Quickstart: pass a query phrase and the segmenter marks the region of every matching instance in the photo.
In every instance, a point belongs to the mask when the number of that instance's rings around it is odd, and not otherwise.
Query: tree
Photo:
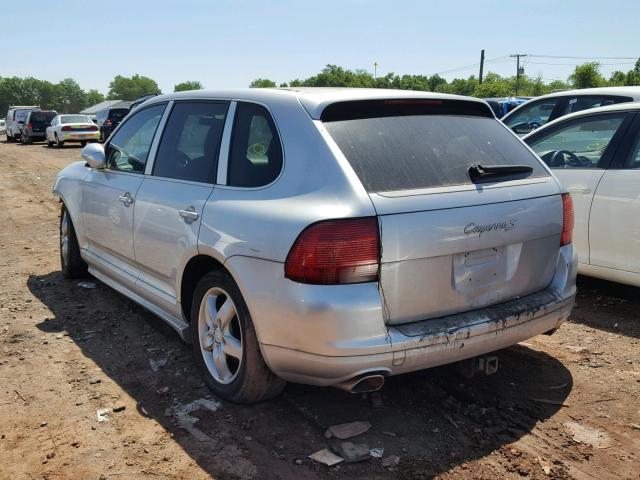
[[[204,88],[202,84],[198,81],[186,81],[176,84],[174,87],[174,92],[186,91],[193,90],[200,90]]]
[[[258,79],[252,81],[250,85],[248,86],[251,88],[271,88],[276,86],[276,84],[274,81],[267,79],[258,78]]]
[[[614,71],[610,76],[609,80],[608,81],[608,85],[613,86],[623,86],[625,85],[626,77],[625,73],[621,71]]]
[[[570,75],[569,80],[573,87],[578,89],[596,87],[604,85],[606,83],[600,72],[600,64],[595,61],[576,66],[574,72]]]
[[[110,82],[108,95],[108,99],[117,99],[131,101],[148,94],[160,94],[162,93],[156,82],[153,79],[135,74],[131,78],[118,75]]]
[[[101,103],[105,100],[105,96],[97,90],[92,89],[85,93],[85,108],[91,106]]]

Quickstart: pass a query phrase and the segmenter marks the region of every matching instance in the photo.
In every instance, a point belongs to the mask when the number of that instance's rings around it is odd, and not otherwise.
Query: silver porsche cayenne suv
[[[542,333],[551,333],[570,315],[575,295],[576,262],[572,242],[573,212],[571,200],[552,173],[507,127],[497,121],[487,103],[473,98],[403,91],[344,89],[248,89],[244,90],[183,92],[151,98],[128,116],[105,143],[85,146],[80,160],[60,171],[53,190],[61,199],[60,248],[63,275],[72,278],[89,273],[165,320],[194,348],[195,359],[209,387],[221,397],[238,402],[254,402],[279,394],[287,381],[344,388],[355,392],[381,388],[385,377],[485,355]]]

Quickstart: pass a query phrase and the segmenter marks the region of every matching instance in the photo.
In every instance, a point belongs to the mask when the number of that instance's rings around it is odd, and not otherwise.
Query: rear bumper
[[[560,248],[553,279],[546,290],[501,304],[455,315],[390,326],[386,324],[379,287],[376,283],[345,285],[308,285],[290,281],[284,277],[284,267],[281,263],[240,256],[231,257],[224,263],[238,284],[251,314],[264,359],[272,371],[289,381],[319,385],[332,385],[366,372],[377,371],[393,375],[446,364],[504,348],[558,327],[569,315],[573,306],[576,290],[577,259],[572,244]]]
[[[94,141],[98,141],[100,138],[100,131],[93,131],[91,132],[60,132],[61,140],[65,142],[71,142]]]
[[[559,327],[569,316],[574,304],[574,294],[567,298],[562,298],[550,288],[536,294],[496,306],[456,315],[391,327],[385,344],[387,351],[383,353],[352,356],[334,356],[318,355],[270,345],[262,345],[262,351],[269,366],[280,376],[289,381],[319,385],[333,385],[366,372],[378,372],[388,375],[395,375],[451,363],[502,349]]]

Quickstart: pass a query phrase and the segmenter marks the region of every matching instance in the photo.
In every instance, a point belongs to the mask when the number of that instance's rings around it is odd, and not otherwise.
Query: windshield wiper
[[[516,175],[531,174],[533,170],[532,166],[522,165],[493,165],[485,166],[478,164],[469,167],[468,170],[469,176],[472,182],[476,183],[476,181],[487,181],[498,178],[507,176]]]

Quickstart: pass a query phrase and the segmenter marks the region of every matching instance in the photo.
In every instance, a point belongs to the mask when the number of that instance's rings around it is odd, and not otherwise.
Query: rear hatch
[[[50,124],[52,119],[57,115],[55,111],[40,111],[38,112],[31,112],[29,119],[29,124],[31,124],[31,128],[32,132],[37,133],[43,133]]]
[[[116,108],[109,111],[108,119],[110,120],[113,127],[117,126],[124,118],[129,112],[129,109],[125,108]]]
[[[462,100],[375,100],[331,104],[322,113],[323,124],[361,181],[377,211],[381,235],[380,286],[389,323],[396,324],[438,317],[493,305],[542,290],[551,283],[558,255],[562,225],[562,201],[558,185],[538,159],[495,118],[485,103]]]

